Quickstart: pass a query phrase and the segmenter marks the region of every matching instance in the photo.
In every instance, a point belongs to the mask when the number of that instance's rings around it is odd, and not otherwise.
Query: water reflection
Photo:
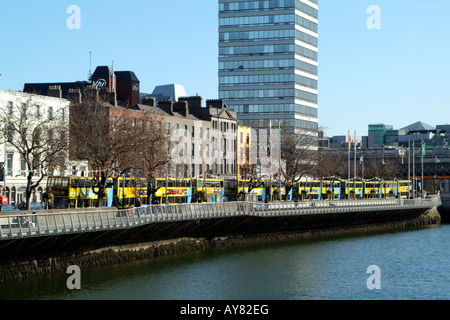
[[[66,281],[69,275],[61,274],[1,284],[0,299],[91,299],[212,300],[286,300],[325,299],[450,299],[449,247],[450,225],[398,232],[379,233],[287,242],[268,245],[224,248],[155,259],[86,269],[81,270],[81,290],[67,290]],[[381,271],[381,290],[369,290],[365,284],[369,276],[366,268],[371,265],[378,265]]]

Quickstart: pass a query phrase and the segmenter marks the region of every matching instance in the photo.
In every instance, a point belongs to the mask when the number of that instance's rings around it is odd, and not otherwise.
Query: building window
[[[65,108],[61,108],[61,119],[60,117],[61,122],[65,122]]]
[[[53,120],[53,108],[54,107],[50,106],[48,108],[48,120]]]
[[[13,173],[13,154],[9,153],[8,155],[7,153],[6,170],[6,175],[12,177]]]
[[[21,106],[21,112],[22,116],[26,116],[27,110],[27,105],[26,103],[22,103]]]
[[[22,176],[26,176],[26,164],[25,159],[22,155],[21,157],[20,163],[21,165],[21,170],[20,175]]]
[[[184,125],[184,136],[187,137],[188,127],[187,125]]]
[[[191,135],[192,138],[195,138],[195,126],[192,126]]]
[[[12,101],[8,101],[7,110],[7,112],[8,116],[12,116],[13,112],[13,103]]]
[[[195,157],[195,144],[192,144],[191,156],[194,157]]]
[[[40,118],[40,105],[36,105],[35,108],[35,117],[38,121]]]
[[[117,131],[117,124],[118,120],[116,116],[114,116],[112,117],[113,127],[113,131]]]

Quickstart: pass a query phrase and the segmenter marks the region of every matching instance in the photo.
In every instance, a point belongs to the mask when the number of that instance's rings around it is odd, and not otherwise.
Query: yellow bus
[[[412,185],[411,181],[407,180],[401,180],[397,182],[398,184],[398,198],[403,198],[405,199],[410,197],[412,188],[411,189]]]
[[[226,180],[221,179],[207,178],[200,178],[196,179],[192,179],[193,190],[192,191],[193,195],[192,200],[194,202],[223,202],[225,198],[225,188],[224,188]]]
[[[382,194],[382,185],[381,181],[365,181],[364,184],[364,198],[369,199],[380,199]]]
[[[176,204],[191,203],[192,199],[193,182],[189,179],[175,179],[171,178],[169,179],[159,178],[154,181],[155,187],[157,190],[153,196],[153,204]]]
[[[384,181],[381,183],[382,189],[382,198],[386,198],[388,199],[397,197],[398,189],[398,183],[399,182],[390,180],[391,181]]]
[[[350,181],[346,180],[348,181],[342,182],[345,183],[345,198],[348,199],[363,199],[365,196],[364,191],[365,187],[365,183],[362,181]]]
[[[98,196],[94,191],[92,181],[92,177],[73,177],[57,176],[49,179],[47,188],[49,197],[47,196],[50,209],[51,208],[63,209],[76,208],[97,208]],[[102,207],[110,207],[113,203],[113,193],[112,188],[106,188],[106,195],[102,200]]]
[[[113,205],[120,207],[139,206],[143,204],[147,204],[147,183],[146,179],[142,178],[120,177],[114,180],[113,193]],[[113,179],[109,179],[110,183]]]
[[[242,197],[244,193],[244,188],[240,187],[240,182],[244,184],[246,183],[242,180],[234,179],[224,179],[223,184],[223,188],[224,198],[228,201],[232,202],[237,201],[243,201]]]
[[[321,181],[319,180],[311,180],[309,181],[299,181],[298,184],[298,190],[299,200],[303,201],[320,200],[322,192],[321,187]]]
[[[323,180],[321,185],[322,191],[321,200],[339,200],[341,197],[341,181],[337,179],[333,180]]]

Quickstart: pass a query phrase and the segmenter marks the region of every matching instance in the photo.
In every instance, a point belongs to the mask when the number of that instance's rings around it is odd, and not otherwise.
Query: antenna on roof
[[[112,89],[114,93],[115,91],[115,80],[114,65],[114,61],[112,61],[112,83],[113,81],[112,85]]]
[[[89,54],[90,52],[90,70],[88,76],[88,80],[91,81],[92,81],[92,53],[90,50]]]

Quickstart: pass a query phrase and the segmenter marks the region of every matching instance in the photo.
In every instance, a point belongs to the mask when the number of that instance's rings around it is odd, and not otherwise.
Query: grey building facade
[[[303,129],[318,130],[318,0],[263,0],[259,1],[239,0],[219,0],[219,98],[224,100],[230,109],[236,112],[241,125],[257,128],[268,128],[271,119],[273,126],[278,127],[278,122],[298,131]]]

